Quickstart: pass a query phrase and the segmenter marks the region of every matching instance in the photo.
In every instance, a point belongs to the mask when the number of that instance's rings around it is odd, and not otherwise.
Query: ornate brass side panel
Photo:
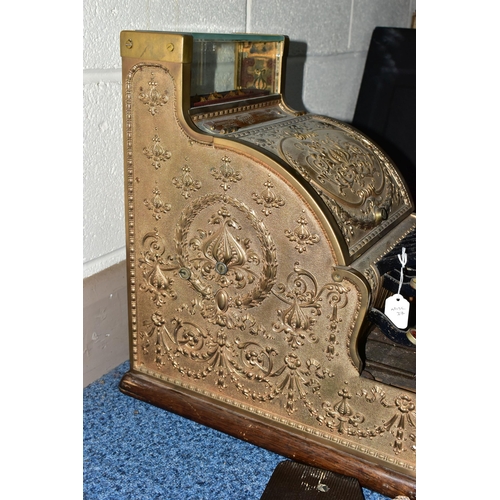
[[[328,219],[318,208],[318,197],[278,163],[253,154],[249,147],[228,141],[219,142],[188,130],[182,111],[182,65],[124,59],[124,138],[131,359],[131,371],[190,394],[199,394],[243,414],[253,415],[305,438],[348,453],[410,477],[415,477],[415,395],[408,392],[359,377],[358,335],[371,298],[367,283],[360,273],[339,265]]]

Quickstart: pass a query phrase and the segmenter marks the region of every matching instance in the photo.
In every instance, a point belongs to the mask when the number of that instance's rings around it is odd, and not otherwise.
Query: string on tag
[[[400,294],[401,289],[403,281],[404,274],[403,272],[407,262],[407,256],[405,246],[404,248],[403,246],[401,255],[398,255],[398,258],[401,264],[400,276],[400,280],[398,290],[398,292],[396,293]]]

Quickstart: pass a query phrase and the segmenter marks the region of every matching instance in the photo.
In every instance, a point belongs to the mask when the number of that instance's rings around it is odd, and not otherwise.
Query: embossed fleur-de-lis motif
[[[148,159],[152,160],[152,164],[156,170],[161,167],[161,163],[171,158],[171,152],[165,149],[160,143],[160,139],[158,135],[155,135],[152,139],[152,145],[150,148],[144,147],[143,152]]]
[[[246,276],[249,271],[245,272],[242,268],[250,258],[253,262],[258,262],[258,256],[248,247],[249,241],[244,245],[240,240],[231,233],[231,229],[239,230],[241,227],[228,210],[226,206],[222,206],[212,218],[209,223],[219,225],[219,229],[205,239],[201,245],[201,250],[206,259],[215,263],[215,270],[220,279],[217,280],[225,287],[229,282],[226,276],[229,273],[235,272],[236,286],[240,288],[244,287],[249,279],[253,279],[253,274]]]
[[[179,177],[174,177],[172,180],[173,185],[182,191],[181,193],[184,198],[187,199],[191,196],[191,192],[195,192],[201,188],[201,182],[197,180],[194,180],[191,174],[191,169],[186,164],[182,169],[183,174]]]
[[[289,240],[293,242],[297,242],[295,249],[300,253],[304,253],[307,249],[307,245],[312,245],[320,241],[320,237],[316,234],[312,234],[307,228],[308,222],[302,214],[296,221],[299,225],[293,230],[285,230],[285,234]]]
[[[149,107],[148,110],[153,116],[157,114],[162,106],[167,103],[169,99],[166,90],[162,93],[157,89],[158,82],[154,81],[154,73],[151,73],[151,79],[148,83],[148,89],[145,89],[141,86],[139,89],[139,100]]]
[[[221,159],[222,163],[218,169],[213,166],[210,171],[214,178],[218,180],[222,180],[221,187],[226,191],[231,188],[231,183],[235,183],[241,180],[242,176],[240,172],[235,170],[230,164],[232,160],[227,156],[225,156]]]
[[[275,193],[273,183],[268,179],[264,184],[265,188],[260,194],[256,193],[252,193],[252,197],[256,202],[257,204],[265,206],[261,211],[267,216],[271,214],[271,208],[279,208],[285,205],[285,201],[279,196]]]
[[[157,186],[153,190],[153,196],[150,201],[149,199],[144,199],[144,204],[147,208],[153,212],[153,216],[156,220],[160,220],[162,215],[166,213],[171,210],[171,205],[162,201],[160,197],[161,193]]]

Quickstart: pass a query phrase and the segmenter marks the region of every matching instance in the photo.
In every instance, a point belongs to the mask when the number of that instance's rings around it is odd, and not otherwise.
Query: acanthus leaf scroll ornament
[[[152,145],[150,148],[146,147],[143,148],[143,153],[148,159],[152,160],[152,166],[157,170],[161,167],[161,163],[171,158],[171,152],[167,150],[160,144],[160,140],[159,135],[155,134],[152,139]]]
[[[151,72],[151,79],[148,83],[148,89],[144,89],[143,86],[139,87],[139,100],[143,103],[148,106],[148,110],[151,114],[153,116],[157,115],[163,105],[167,103],[169,99],[168,95],[166,90],[161,93],[158,89],[158,83],[154,79],[154,72]]]
[[[278,333],[283,333],[286,341],[293,350],[297,349],[304,345],[306,340],[315,344],[319,340],[314,330],[317,319],[322,313],[324,306],[323,297],[325,297],[331,312],[327,316],[330,332],[326,338],[327,344],[325,351],[327,359],[332,360],[335,355],[336,335],[339,325],[342,320],[339,316],[339,310],[347,306],[349,289],[333,274],[333,281],[319,287],[318,281],[312,273],[300,267],[300,263],[296,262],[293,271],[288,275],[286,283],[280,283],[273,290],[273,294],[283,302],[290,306],[286,309],[277,311],[278,320],[273,326],[273,332]]]
[[[169,351],[170,360],[175,368],[182,374],[194,379],[204,379],[213,374],[216,378],[215,384],[220,391],[227,387],[227,380],[234,382],[238,376],[234,360],[234,343],[229,341],[226,333],[222,330],[218,330],[215,337],[209,332],[193,323],[186,322],[174,317],[173,322],[174,326],[173,335],[174,343],[178,346],[176,351],[172,355],[172,350]],[[200,369],[195,369],[184,366],[181,362],[182,357],[204,364]]]
[[[283,395],[285,399],[284,406],[288,414],[292,414],[297,410],[296,402],[305,398],[309,389],[314,393],[321,388],[320,380],[332,375],[327,370],[323,370],[317,360],[307,360],[305,367],[297,354],[291,352],[285,356],[283,365],[274,371],[273,358],[278,354],[273,348],[261,346],[258,342],[242,342],[237,338],[231,342],[224,330],[218,330],[214,336],[208,331],[189,321],[184,321],[179,318],[172,318],[172,332],[165,327],[163,318],[155,312],[154,326],[149,335],[157,331],[155,359],[158,368],[165,366],[165,357],[171,362],[173,367],[182,374],[195,380],[214,378],[214,383],[220,391],[227,389],[229,381],[244,395],[258,401],[271,401]],[[263,386],[264,392],[262,393],[248,387],[248,383],[253,381]],[[202,365],[198,369],[183,363],[182,358]],[[278,379],[275,383],[271,383],[274,378]]]
[[[269,376],[273,368],[273,359],[278,353],[274,348],[270,347],[265,348],[255,341],[242,342],[240,339],[235,339],[235,345],[240,353],[238,371],[240,375],[246,380],[265,381],[265,377]],[[242,384],[238,383],[241,390],[243,388]]]
[[[298,263],[295,262],[294,271],[288,275],[287,282],[279,284],[273,292],[278,298],[289,305],[286,310],[277,310],[279,321],[274,325],[273,330],[277,333],[285,333],[285,339],[293,350],[303,345],[307,333],[310,337],[310,340],[314,342],[318,339],[312,334],[312,328],[316,321],[315,316],[321,315],[321,307],[317,299],[318,284],[314,276],[308,272],[300,268]],[[310,316],[304,312],[305,308],[311,311]]]
[[[141,252],[139,259],[139,266],[142,271],[144,280],[139,289],[151,293],[151,300],[159,307],[165,304],[167,297],[174,299],[177,295],[173,287],[173,279],[167,277],[166,272],[179,268],[173,256],[164,257],[165,244],[157,229],[156,227],[152,232],[147,233],[143,238],[142,243],[145,250]]]
[[[160,196],[162,194],[156,184],[152,191],[154,196],[150,199],[144,199],[144,204],[148,210],[153,211],[153,216],[157,221],[161,219],[162,215],[168,213],[171,209],[171,204],[163,202]]]
[[[182,374],[196,380],[205,379],[212,376],[216,378],[215,384],[221,391],[227,387],[226,381],[229,380],[235,384],[240,391],[245,392],[242,381],[252,381],[265,382],[265,377],[271,373],[273,366],[273,358],[277,353],[273,348],[265,347],[254,341],[242,342],[238,337],[232,341],[228,340],[227,334],[220,328],[215,334],[191,321],[187,321],[175,316],[171,321],[172,326],[171,331],[165,326],[165,322],[159,313],[154,313],[153,323],[158,326],[146,334],[150,337],[157,331],[157,343],[163,347],[163,358],[156,357],[157,367],[165,366],[165,357],[171,362],[173,367]],[[143,349],[150,346],[148,342]]]
[[[343,297],[349,290],[340,282],[335,280],[335,271],[331,272],[333,281],[320,287],[315,277],[296,263],[286,283],[279,284],[273,292],[274,296],[292,306],[285,312],[277,311],[282,322],[274,326],[276,332],[285,331],[290,336],[284,339],[289,348],[281,356],[275,345],[264,345],[264,331],[255,331],[256,321],[247,311],[241,315],[227,315],[224,322],[213,321],[209,308],[219,308],[219,314],[228,310],[230,297],[222,294],[227,289],[219,288],[212,299],[203,296],[193,300],[190,305],[184,304],[176,309],[181,315],[187,312],[192,319],[187,320],[177,316],[171,320],[172,328],[168,328],[160,313],[156,312],[149,323],[150,329],[140,336],[143,341],[143,352],[147,355],[153,337],[156,332],[154,360],[158,368],[162,370],[168,359],[174,369],[194,380],[212,379],[219,390],[225,390],[229,383],[245,397],[261,403],[276,401],[290,416],[299,409],[299,401],[310,411],[314,405],[308,398],[314,396],[323,400],[321,390],[325,380],[334,376],[326,364],[296,349],[304,343],[298,340],[297,331],[307,335],[310,342],[318,342],[319,338],[312,332],[317,318],[322,314],[322,308],[329,306],[330,312],[325,316],[333,325],[338,318],[338,311],[346,305],[348,301]],[[212,216],[219,224],[232,219],[225,204]],[[209,329],[197,325],[195,317],[199,309],[201,316],[220,329],[213,333]],[[345,404],[343,410],[335,403],[335,411],[344,417],[350,412]],[[163,251],[156,239],[157,235],[151,234],[157,254],[163,255]],[[204,249],[210,255],[217,251],[214,245],[216,238]],[[239,329],[246,337],[240,338],[223,329]],[[353,415],[342,426],[351,425],[354,420],[361,422],[359,416]],[[239,318],[233,324],[227,319],[234,317]],[[251,340],[246,334],[257,337]],[[317,409],[316,416],[322,417]]]

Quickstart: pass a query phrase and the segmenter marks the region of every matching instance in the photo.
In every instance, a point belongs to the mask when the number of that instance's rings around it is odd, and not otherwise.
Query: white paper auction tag
[[[387,317],[393,322],[395,326],[401,329],[407,328],[408,324],[410,304],[401,294],[395,294],[387,298],[385,302],[385,308],[384,312]]]

